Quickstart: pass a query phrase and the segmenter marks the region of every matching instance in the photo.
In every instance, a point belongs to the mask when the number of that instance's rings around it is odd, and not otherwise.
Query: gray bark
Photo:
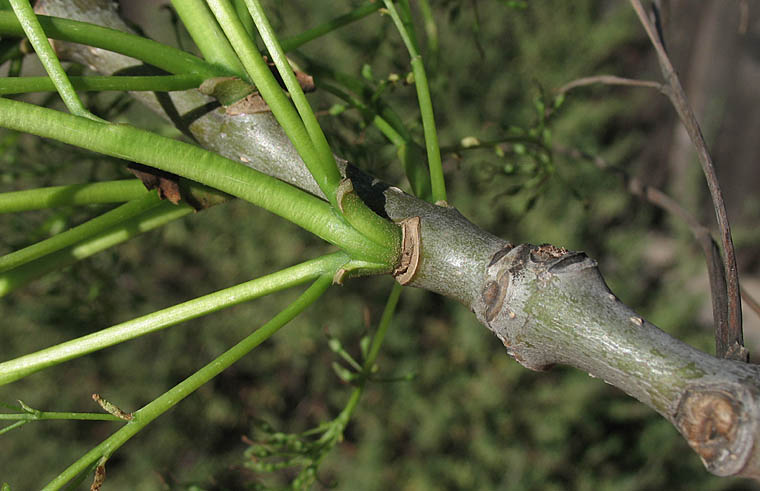
[[[376,212],[397,222],[420,216],[419,263],[409,285],[440,293],[467,305],[484,325],[496,334],[512,357],[531,370],[544,370],[555,364],[571,365],[617,387],[659,412],[682,433],[710,472],[722,476],[760,477],[760,374],[759,366],[712,357],[666,334],[618,300],[607,287],[594,261],[584,254],[546,245],[513,245],[486,232],[466,219],[453,208],[431,205],[379,181],[344,163],[343,172],[351,178],[358,193]],[[269,113],[229,115],[213,101],[194,90],[159,97],[135,93],[138,98],[166,116],[205,147],[319,196],[319,189],[280,127]],[[91,21],[127,30],[107,1],[91,0],[72,1],[42,0],[37,3],[39,12]],[[58,43],[58,51],[105,74],[138,64],[135,60],[90,48],[66,47]]]

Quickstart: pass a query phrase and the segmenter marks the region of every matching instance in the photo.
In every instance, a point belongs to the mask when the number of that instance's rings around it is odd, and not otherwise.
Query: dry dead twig
[[[719,322],[715,327],[716,349],[717,357],[732,358],[747,361],[746,350],[743,349],[743,340],[741,312],[741,300],[735,252],[723,196],[717,177],[714,164],[696,118],[689,105],[679,79],[667,54],[661,39],[650,21],[640,0],[629,0],[656,51],[658,61],[668,90],[665,92],[684,126],[694,146],[708,185],[716,215],[723,252],[722,258],[726,286],[724,295],[727,299],[726,322]],[[725,318],[721,314],[720,319]]]

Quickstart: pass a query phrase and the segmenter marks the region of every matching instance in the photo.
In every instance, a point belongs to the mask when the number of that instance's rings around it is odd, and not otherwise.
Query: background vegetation
[[[699,314],[710,307],[704,290],[691,287],[705,272],[698,249],[675,221],[627,194],[617,175],[597,169],[592,162],[566,157],[569,148],[600,156],[657,186],[673,186],[666,162],[668,139],[653,139],[671,121],[666,104],[642,89],[579,88],[545,121],[553,90],[578,77],[603,73],[640,78],[657,78],[643,33],[626,3],[591,0],[539,2],[457,2],[444,0],[431,3],[438,26],[438,50],[425,49],[442,146],[459,147],[464,136],[505,143],[445,153],[445,168],[450,201],[477,224],[514,242],[549,242],[592,254],[618,296],[665,330],[709,352],[713,350],[709,321]],[[465,308],[430,293],[407,289],[379,360],[383,376],[415,375],[410,381],[370,384],[342,444],[328,457],[320,472],[321,486],[360,489],[616,489],[749,489],[751,482],[712,478],[669,423],[620,392],[575,370],[557,368],[547,373],[531,373],[507,357],[502,346]],[[260,475],[245,468],[243,437],[254,438],[260,420],[286,432],[302,431],[337,416],[351,390],[334,375],[327,335],[337,337],[350,352],[358,354],[360,338],[378,322],[392,279],[375,277],[331,289],[326,297],[276,336],[126,445],[108,463],[107,489],[238,489],[255,483],[284,484],[289,474]],[[323,243],[290,224],[242,202],[232,202],[192,216],[32,284],[0,303],[3,318],[0,356],[6,359],[269,272],[328,250]],[[0,390],[0,402],[13,403],[17,398],[40,410],[95,411],[90,394],[96,391],[125,409],[139,407],[211,359],[274,314],[296,295],[284,293],[103,351],[35,375]],[[35,489],[111,432],[110,423],[38,422],[1,436],[0,477],[19,489]],[[0,135],[0,191],[127,176],[123,166],[63,145],[3,131]],[[388,18],[377,15],[303,47],[296,59],[308,68],[316,60],[379,87],[393,73],[406,77],[409,59]],[[323,89],[311,97],[336,153],[391,182],[402,183],[395,150],[360,115]],[[0,254],[85,220],[94,210],[60,210],[0,216]],[[268,2],[279,34],[292,35],[350,9],[353,2]],[[174,37],[169,11],[152,2],[130,2],[128,14],[152,36],[168,42]],[[112,113],[156,128],[162,124],[141,108],[107,93],[87,99],[96,114]],[[383,94],[422,141],[413,86],[391,83]],[[757,264],[757,241],[747,224],[758,216],[745,212],[737,233],[745,271]],[[555,149],[546,162],[508,140],[532,129]],[[743,200],[728,189],[729,201]],[[700,183],[690,193],[704,193]]]

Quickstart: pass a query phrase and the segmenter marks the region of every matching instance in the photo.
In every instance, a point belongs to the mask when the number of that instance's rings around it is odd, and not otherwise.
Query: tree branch
[[[563,94],[575,88],[591,85],[599,84],[629,86],[649,88],[655,89],[667,95],[667,87],[659,82],[632,79],[624,78],[612,75],[600,75],[596,76],[586,77],[574,80],[564,85],[555,91],[559,94]]]
[[[611,165],[601,157],[588,154],[577,149],[555,146],[554,149],[560,153],[575,158],[581,158],[592,161],[600,170],[612,170],[621,176],[629,193],[651,203],[683,221],[687,225],[702,249],[706,262],[710,286],[714,325],[727,325],[727,303],[725,274],[719,249],[709,230],[704,226],[690,213],[672,198],[658,189],[645,184],[637,177],[629,175],[623,168]]]
[[[380,215],[398,222],[419,216],[418,266],[409,284],[445,295],[463,303],[503,342],[509,354],[526,367],[539,371],[558,363],[574,366],[610,383],[655,409],[681,432],[711,472],[723,476],[760,477],[760,367],[707,355],[666,334],[619,301],[608,289],[593,260],[581,253],[550,246],[514,245],[492,235],[469,222],[453,208],[429,204],[377,180],[344,162],[340,170],[351,179],[361,198]],[[160,110],[204,146],[320,196],[320,191],[300,158],[270,114],[230,115],[199,92],[186,90],[157,99],[136,95],[152,107]],[[113,62],[107,53],[98,50],[70,48],[71,56],[108,74],[131,62]],[[73,2],[57,0],[39,0],[38,7],[53,15],[72,16]],[[100,8],[100,22],[126,29],[113,12],[106,20]],[[81,21],[89,19],[87,9],[77,11]]]
[[[743,341],[741,310],[741,300],[739,286],[738,271],[732,238],[724,200],[712,159],[696,118],[688,103],[685,93],[658,34],[648,18],[640,0],[629,0],[655,49],[662,74],[669,89],[666,93],[686,130],[694,146],[709,188],[719,228],[723,252],[724,269],[726,273],[726,292],[728,299],[728,323],[715,325],[716,345],[716,352],[719,357],[732,357],[746,361],[747,351],[742,349]]]

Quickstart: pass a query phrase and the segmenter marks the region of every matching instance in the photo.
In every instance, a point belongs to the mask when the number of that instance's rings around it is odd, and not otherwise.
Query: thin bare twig
[[[624,168],[611,164],[598,155],[593,155],[575,148],[571,148],[560,145],[555,145],[552,151],[572,158],[589,160],[602,170],[610,170],[618,174],[624,182],[630,194],[645,200],[684,221],[701,247],[707,263],[712,303],[714,324],[726,323],[725,317],[727,312],[725,292],[726,288],[722,261],[718,245],[710,231],[676,201],[668,195],[657,188],[645,184],[638,178],[629,174]],[[742,298],[760,319],[760,304],[745,288],[740,286]],[[746,361],[750,353],[742,347],[735,348],[734,357]]]
[[[667,52],[665,37],[665,21],[662,15],[661,6],[661,0],[652,0],[652,21],[654,25],[654,29],[656,30],[658,38],[663,47],[663,51]]]
[[[749,23],[749,5],[748,0],[741,0],[739,3],[739,8],[740,16],[738,30],[739,34],[743,36],[747,34]]]
[[[739,288],[738,271],[733,243],[723,197],[718,181],[713,162],[695,116],[689,105],[680,82],[661,41],[650,21],[640,0],[629,0],[655,49],[662,74],[669,89],[666,94],[674,107],[694,146],[709,188],[719,228],[720,237],[723,248],[723,265],[726,275],[727,315],[728,323],[715,325],[716,349],[717,356],[725,358],[741,357],[743,342],[741,311],[741,300]]]
[[[754,297],[750,295],[744,287],[741,287],[741,291],[742,297],[745,302],[755,313],[760,318],[760,304]]]
[[[655,89],[667,95],[667,87],[661,83],[652,81],[639,80],[624,78],[612,75],[600,75],[596,76],[586,77],[574,80],[568,83],[556,90],[557,94],[563,94],[575,88],[585,86],[596,84],[616,85],[642,87]]]

